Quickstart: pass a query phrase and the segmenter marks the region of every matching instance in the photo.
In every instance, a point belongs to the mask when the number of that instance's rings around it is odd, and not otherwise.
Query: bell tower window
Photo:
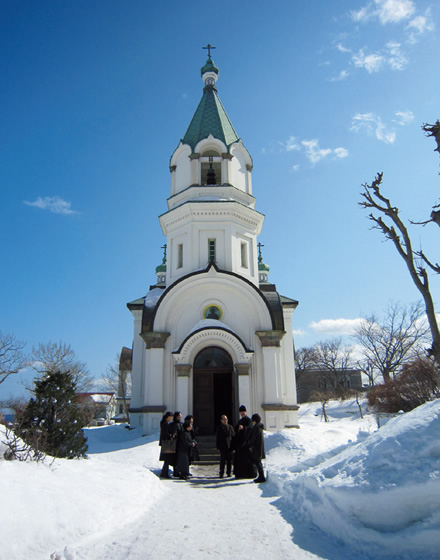
[[[222,184],[222,173],[221,175],[222,157],[218,153],[213,150],[208,150],[203,153],[200,159],[201,185],[209,185]]]

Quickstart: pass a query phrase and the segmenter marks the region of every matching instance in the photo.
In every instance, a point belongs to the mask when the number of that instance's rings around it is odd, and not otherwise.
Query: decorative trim
[[[177,374],[177,377],[189,377],[192,366],[191,364],[176,364],[175,366]]]
[[[202,156],[201,155],[200,153],[192,153],[191,155],[190,153],[189,159],[192,160],[198,159]]]
[[[226,153],[222,153],[221,156],[224,158],[222,159],[231,160],[235,157],[233,155],[227,152]]]
[[[216,328],[211,327],[207,328],[203,328],[192,333],[186,338],[177,351],[173,352],[176,365],[180,363],[186,364],[191,361],[190,357],[193,350],[217,343],[223,348],[229,351],[233,350],[235,354],[235,361],[242,363],[248,363],[253,354],[253,350],[246,348],[242,340],[234,333],[223,328]]]
[[[163,405],[151,405],[149,406],[144,406],[136,408],[131,408],[129,409],[129,413],[159,413],[163,414],[167,408]]]
[[[256,335],[260,338],[261,343],[263,347],[280,347],[280,342],[286,333],[286,331],[280,331],[272,330],[270,331],[256,331]]]
[[[299,410],[300,407],[297,405],[275,404],[262,404],[262,407],[264,411],[295,411]]]
[[[249,363],[238,363],[234,366],[237,372],[238,376],[247,376],[250,374],[251,364]]]
[[[171,334],[168,332],[142,332],[141,336],[145,342],[146,349],[159,348],[164,348],[167,339]]]

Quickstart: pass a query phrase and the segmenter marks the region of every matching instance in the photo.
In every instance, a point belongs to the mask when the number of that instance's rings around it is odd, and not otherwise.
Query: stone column
[[[190,373],[192,366],[189,364],[177,364],[175,367],[177,376],[176,383],[176,409],[183,412],[184,416],[189,413],[189,392],[190,394],[189,379]]]
[[[282,379],[282,367],[280,342],[286,331],[257,331],[256,333],[261,342],[263,357],[264,381],[264,399],[265,403],[282,403],[283,396]]]
[[[140,334],[142,326],[142,309],[138,310],[131,310],[134,318],[133,349],[133,356],[132,361],[135,366],[132,372],[132,392],[131,407],[135,408],[143,405],[144,383],[144,353],[145,351]]]
[[[171,334],[167,332],[148,332],[141,335],[145,342],[147,352],[146,353],[147,361],[145,365],[145,377],[144,404],[150,406],[163,406],[163,400],[164,351],[166,340]]]
[[[250,364],[246,363],[239,364],[235,364],[235,369],[238,375],[238,402],[236,403],[237,407],[244,405],[249,412],[251,409],[250,382]]]

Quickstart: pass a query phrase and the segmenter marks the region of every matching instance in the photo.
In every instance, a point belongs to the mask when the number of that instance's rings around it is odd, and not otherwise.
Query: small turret
[[[269,265],[265,264],[263,261],[262,253],[261,248],[265,246],[260,243],[258,243],[258,249],[259,253],[258,260],[258,268],[259,280],[259,284],[263,284],[269,283],[269,273],[270,269]]]
[[[158,266],[157,266],[155,270],[157,279],[157,285],[160,286],[165,286],[166,282],[167,260],[167,256],[166,252],[167,250],[167,246],[166,244],[162,247],[160,248],[164,249],[164,255],[162,261],[162,263]]]

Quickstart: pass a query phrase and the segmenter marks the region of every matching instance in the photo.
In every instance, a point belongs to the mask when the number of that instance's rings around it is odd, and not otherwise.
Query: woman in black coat
[[[252,420],[253,426],[250,432],[248,443],[251,462],[256,466],[258,473],[258,477],[253,481],[257,483],[266,481],[262,464],[262,459],[265,458],[264,437],[264,427],[261,421],[261,417],[257,414],[252,414]]]
[[[176,468],[179,473],[179,478],[183,480],[187,480],[189,475],[190,454],[195,444],[191,434],[192,426],[189,422],[185,421],[183,425],[183,430],[180,434],[177,443],[177,455]]]
[[[159,459],[164,462],[160,476],[162,478],[171,478],[169,474],[169,466],[174,464],[175,458],[175,453],[169,452],[165,454],[162,446],[164,441],[171,441],[175,439],[175,436],[172,431],[170,424],[173,418],[173,414],[168,411],[163,417],[160,423],[160,435],[159,444],[161,447],[161,451]]]

